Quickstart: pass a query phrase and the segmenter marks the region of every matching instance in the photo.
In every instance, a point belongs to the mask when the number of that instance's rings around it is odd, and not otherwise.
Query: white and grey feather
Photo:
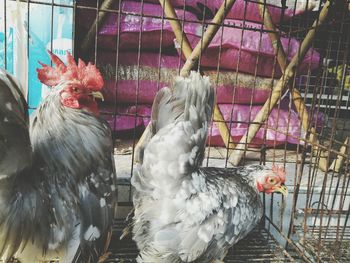
[[[161,262],[165,263],[188,262],[198,262],[205,263],[223,259],[229,247],[247,235],[252,228],[257,225],[262,215],[262,205],[259,194],[256,189],[254,175],[266,169],[262,166],[250,166],[230,169],[208,168],[200,168],[204,155],[208,126],[213,108],[214,94],[207,77],[201,77],[198,73],[192,72],[189,78],[176,78],[173,89],[165,88],[158,93],[152,109],[152,134],[143,148],[138,169],[131,180],[135,189],[134,198],[135,213],[133,224],[133,238],[136,242],[140,251],[138,262]]]

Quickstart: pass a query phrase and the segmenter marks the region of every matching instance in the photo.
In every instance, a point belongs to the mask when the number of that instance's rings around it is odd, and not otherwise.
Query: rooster
[[[287,194],[287,189],[284,185],[285,179],[284,169],[275,167],[271,169],[261,165],[253,165],[242,167],[230,168],[200,167],[204,156],[208,126],[211,117],[214,97],[213,91],[207,77],[203,77],[198,73],[192,72],[188,78],[178,77],[175,81],[173,89],[165,88],[159,91],[153,103],[151,121],[151,134],[138,154],[139,163],[137,171],[132,180],[132,184],[135,189],[133,199],[135,208],[133,220],[133,237],[140,251],[137,262],[165,263],[198,262],[204,263],[223,260],[229,248],[248,234],[259,222],[263,214],[263,207],[259,192],[271,193],[276,192]]]
[[[51,91],[33,114],[30,125],[30,137],[35,157],[47,166],[50,173],[57,175],[52,180],[57,184],[65,184],[67,188],[59,189],[58,196],[65,196],[65,191],[70,191],[75,194],[80,208],[78,221],[73,219],[69,220],[75,227],[75,231],[79,233],[79,242],[83,255],[93,252],[90,246],[95,240],[110,241],[112,221],[116,211],[116,175],[114,165],[112,136],[108,123],[98,116],[98,105],[94,98],[103,98],[100,92],[104,84],[102,76],[96,67],[90,63],[86,65],[81,59],[76,65],[74,58],[67,51],[67,66],[57,56],[49,52],[52,61],[56,68],[43,64],[41,69],[38,69],[38,77],[41,82],[51,87]],[[94,254],[99,254],[104,249],[105,242]],[[85,258],[84,262],[88,262]]]
[[[2,141],[0,165],[1,173],[0,247],[0,258],[6,262],[14,256],[23,263],[29,263],[59,259],[62,263],[81,262],[97,262],[99,255],[104,252],[109,241],[116,200],[115,175],[112,153],[113,145],[108,124],[97,116],[98,109],[94,98],[103,85],[103,80],[97,68],[90,64],[86,65],[81,61],[77,64],[69,53],[67,66],[57,57],[50,53],[51,58],[57,67],[54,68],[43,64],[43,68],[38,70],[39,79],[44,83],[53,86],[51,91],[33,114],[28,128],[26,114],[22,109],[26,107],[24,100],[16,98],[18,87],[8,74],[1,74],[1,98],[6,102],[1,104],[0,112],[1,116],[0,132]],[[21,158],[16,166],[10,163],[17,158]]]

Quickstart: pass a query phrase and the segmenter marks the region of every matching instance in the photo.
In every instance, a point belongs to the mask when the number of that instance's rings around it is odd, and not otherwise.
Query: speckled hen
[[[210,121],[213,106],[214,94],[207,77],[203,77],[198,73],[192,72],[188,78],[177,77],[173,89],[165,88],[159,91],[154,101],[152,111],[151,132],[144,145],[138,153],[138,168],[132,179],[132,183],[135,189],[133,198],[135,209],[133,221],[133,237],[140,251],[137,262],[161,263],[193,262],[204,263],[219,260],[223,260],[229,248],[244,237],[257,225],[263,214],[263,209],[259,192],[280,192],[287,195],[287,190],[284,185],[285,175],[283,169],[275,167],[271,168],[259,165],[231,168],[200,167],[204,156],[208,125]]]

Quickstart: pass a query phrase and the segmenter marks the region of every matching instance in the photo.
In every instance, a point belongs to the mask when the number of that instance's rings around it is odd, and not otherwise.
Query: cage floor
[[[322,262],[337,262],[346,263],[350,262],[350,229],[342,227],[316,227],[311,230],[305,235],[301,238],[299,243],[314,260]],[[299,227],[295,229],[302,234],[303,230]]]
[[[295,261],[286,250],[281,247],[264,228],[258,227],[251,232],[251,234],[231,248],[224,261],[226,262],[295,262]],[[106,262],[110,263],[113,262],[127,263],[132,262],[136,262],[135,258],[137,257],[138,251],[134,242],[132,241],[130,236],[120,241],[119,239],[121,232],[124,227],[124,223],[123,220],[116,220],[114,227],[112,240],[110,248],[111,253],[109,258]]]

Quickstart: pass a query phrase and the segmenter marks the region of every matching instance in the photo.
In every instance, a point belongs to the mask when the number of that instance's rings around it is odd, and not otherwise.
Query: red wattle
[[[88,97],[88,98],[81,99],[70,96],[71,97],[63,98],[61,96],[61,102],[63,106],[75,109],[84,109],[92,113],[97,116],[99,115],[98,105],[95,101]]]
[[[72,97],[67,97],[69,98],[61,98],[61,102],[63,106],[76,109],[80,108],[80,105],[78,100]]]
[[[258,182],[257,183],[257,188],[259,192],[264,192],[264,188],[263,185]]]

